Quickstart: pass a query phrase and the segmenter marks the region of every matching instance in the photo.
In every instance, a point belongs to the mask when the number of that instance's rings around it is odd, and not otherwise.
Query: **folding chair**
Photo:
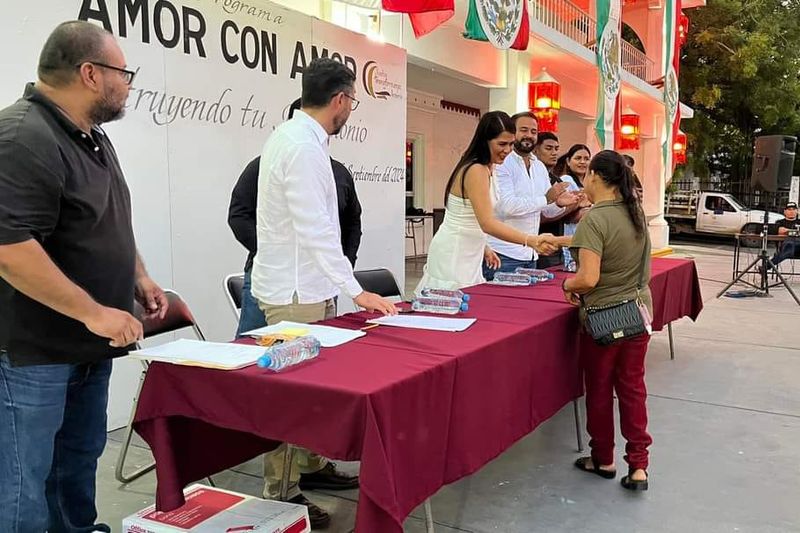
[[[186,303],[175,291],[165,290],[165,294],[169,303],[167,314],[163,319],[154,319],[144,320],[144,310],[140,304],[135,304],[134,314],[143,324],[145,339],[155,336],[180,330],[186,328],[191,328],[198,340],[206,340]],[[140,378],[119,456],[117,460],[115,474],[116,479],[122,483],[129,483],[154,469],[156,464],[152,462],[126,475],[123,470],[133,434],[132,426],[139,398],[149,364],[148,362],[142,361],[144,368],[141,374]],[[209,477],[209,482],[213,483]]]
[[[398,297],[403,299],[403,295],[392,272],[385,268],[376,268],[365,270],[355,271],[354,276],[364,290],[375,293],[382,297]]]
[[[223,281],[223,287],[229,303],[237,319],[240,317],[240,309],[241,311],[243,297],[244,273],[240,274],[231,274],[225,277]]]

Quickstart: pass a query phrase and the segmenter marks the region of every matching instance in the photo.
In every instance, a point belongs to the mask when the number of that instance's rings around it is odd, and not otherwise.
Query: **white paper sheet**
[[[464,331],[472,325],[477,319],[471,318],[466,319],[423,316],[395,315],[397,316],[387,316],[375,319],[368,320],[367,323],[407,328],[439,331],[458,332]]]
[[[282,321],[277,324],[260,328],[243,333],[249,336],[259,336],[278,333],[284,330],[291,329],[300,329],[308,331],[307,334],[315,337],[319,340],[322,347],[333,347],[341,345],[361,337],[367,334],[363,331],[346,329],[320,325],[299,323],[288,321]]]
[[[265,352],[265,347],[227,343],[216,343],[196,340],[181,339],[160,345],[131,352],[130,355],[135,358],[177,364],[227,370],[239,369],[254,364]]]

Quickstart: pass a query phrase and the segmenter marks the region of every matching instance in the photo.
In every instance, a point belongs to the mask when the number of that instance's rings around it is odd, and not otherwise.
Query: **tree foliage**
[[[707,6],[687,12],[691,19],[689,42],[684,46],[681,61],[681,99],[696,110],[695,118],[681,123],[689,138],[690,165],[697,175],[705,177],[711,172],[726,174],[736,181],[749,179],[753,140],[757,135],[772,134],[798,135],[800,131],[800,0],[708,0]],[[796,160],[796,169],[800,169],[800,156]]]

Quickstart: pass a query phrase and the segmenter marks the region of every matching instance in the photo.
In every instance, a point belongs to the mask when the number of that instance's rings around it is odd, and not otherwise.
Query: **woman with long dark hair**
[[[500,111],[491,111],[481,117],[472,140],[451,174],[446,186],[444,199],[446,211],[444,220],[430,244],[424,275],[417,288],[417,292],[424,288],[456,289],[483,283],[482,263],[498,269],[500,261],[496,254],[486,245],[486,234],[491,235],[505,241],[533,248],[540,253],[547,254],[557,250],[549,235],[528,235],[497,220],[494,215],[494,195],[492,189],[492,170],[494,165],[502,163],[506,156],[511,152],[515,138],[515,125],[509,115]]]
[[[591,159],[591,152],[587,145],[581,144],[574,144],[566,153],[560,156],[554,168],[554,173],[561,181],[569,184],[568,191],[580,194],[579,199],[578,209],[565,218],[563,228],[563,236],[573,236],[577,228],[577,224],[592,205],[582,192],[584,179],[588,171],[589,163]],[[563,250],[563,259],[564,269],[571,272],[575,272],[575,262],[566,246]]]
[[[587,309],[611,306],[627,301],[639,301],[644,308],[643,321],[647,324],[652,308],[648,282],[650,278],[650,242],[641,205],[636,196],[633,172],[619,153],[607,150],[598,153],[591,161],[584,183],[585,192],[594,205],[580,222],[571,243],[572,254],[578,258],[577,274],[563,283],[566,300],[581,307],[581,320],[585,323]],[[583,332],[580,344],[586,394],[587,428],[590,435],[591,456],[577,459],[575,467],[611,480],[616,474],[614,455],[614,392],[618,398],[621,431],[627,442],[625,459],[629,467],[628,474],[620,480],[624,488],[632,490],[646,490],[648,486],[648,448],[653,441],[647,431],[646,390],[644,376],[645,356],[649,341],[649,332],[623,338],[608,345],[599,345],[588,332]]]
[[[554,168],[554,175],[559,176],[561,180],[570,183],[570,190],[577,191],[583,188],[583,181],[588,171],[589,164],[591,159],[591,152],[587,145],[581,144],[574,144],[566,153],[560,156]]]

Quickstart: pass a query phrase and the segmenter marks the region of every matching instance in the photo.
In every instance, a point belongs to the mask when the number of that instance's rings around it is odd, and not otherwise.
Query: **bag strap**
[[[641,261],[639,271],[637,289],[637,297],[639,292],[645,285],[645,268],[647,257],[649,251],[650,245],[649,236],[646,229],[645,229],[643,237],[643,249]]]

